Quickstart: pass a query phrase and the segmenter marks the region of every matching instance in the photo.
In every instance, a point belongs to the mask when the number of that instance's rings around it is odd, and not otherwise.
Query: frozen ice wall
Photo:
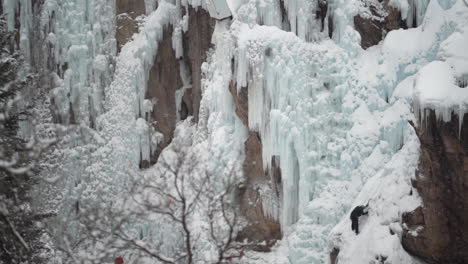
[[[262,139],[264,165],[269,168],[272,156],[279,156],[283,180],[283,196],[280,219],[289,249],[289,261],[293,263],[326,263],[333,247],[342,250],[339,257],[340,263],[365,263],[385,258],[397,263],[411,263],[415,261],[401,248],[398,237],[401,232],[400,218],[403,212],[414,210],[421,202],[410,183],[418,163],[419,143],[408,120],[414,120],[412,94],[415,75],[424,65],[439,58],[441,46],[455,50],[460,41],[466,24],[462,1],[447,3],[439,1],[406,1],[408,21],[416,21],[410,26],[420,26],[412,29],[390,32],[382,45],[363,51],[359,46],[360,36],[352,27],[352,17],[362,11],[356,1],[333,1],[332,11],[335,28],[333,39],[309,43],[301,30],[284,31],[279,25],[260,26],[258,21],[242,15],[244,8],[254,9],[250,2],[240,6],[237,16],[231,26],[231,33],[237,44],[235,78],[238,87],[248,87],[249,113],[248,129],[259,132]],[[354,206],[369,203],[372,212],[364,224],[363,234],[357,238],[350,230],[349,212]],[[446,58],[456,64],[455,55]],[[426,71],[422,71],[416,78],[422,78]],[[294,10],[295,1],[287,10]],[[403,12],[405,7],[402,0],[400,7]],[[296,8],[308,8],[306,3]],[[390,235],[389,228],[397,235]],[[266,214],[274,209],[266,208]],[[452,108],[443,111],[451,112]]]
[[[2,0],[3,10],[6,15],[9,29],[13,30],[18,26],[19,36],[19,45],[25,56],[26,61],[37,67],[36,71],[43,73],[40,80],[48,80],[41,83],[53,87],[52,96],[53,105],[59,123],[68,124],[72,123],[76,124],[83,123],[90,126],[94,126],[95,119],[102,111],[102,102],[104,98],[103,88],[109,84],[113,70],[112,66],[116,50],[114,37],[115,33],[114,0],[95,1],[91,0],[65,0],[61,1],[51,0],[46,0],[42,2],[25,0]],[[38,9],[43,13],[38,15]],[[44,61],[37,61],[38,57]]]
[[[238,86],[249,87],[249,129],[260,132],[262,138],[264,165],[271,168],[271,156],[279,155],[283,175],[284,195],[283,212],[281,221],[284,228],[296,222],[303,209],[299,206],[314,196],[314,190],[305,186],[322,179],[315,174],[320,173],[320,164],[337,167],[338,162],[331,149],[337,147],[340,152],[339,142],[344,136],[343,132],[350,124],[341,113],[341,97],[346,84],[342,84],[344,75],[347,70],[345,64],[346,56],[338,56],[345,52],[329,41],[320,45],[307,44],[293,34],[282,31],[274,27],[257,26],[250,28],[240,25],[242,32],[239,36],[237,79]],[[336,173],[331,170],[323,173],[332,176]],[[312,168],[305,164],[316,164]]]
[[[116,50],[115,35],[115,5],[114,0],[68,0],[64,1],[46,0],[42,6],[41,27],[43,31],[45,42],[42,50],[48,53],[47,65],[51,72],[52,95],[58,118],[60,123],[69,124],[84,124],[94,127],[97,116],[103,112],[104,88],[110,84]]]
[[[30,61],[31,53],[30,32],[32,29],[33,14],[32,9],[32,5],[31,1],[25,0],[2,0],[3,9],[5,14],[9,30],[11,31],[15,30],[15,26],[19,26],[18,30],[20,38],[19,41],[19,46],[24,53],[26,61]],[[17,20],[20,23],[16,24]]]
[[[175,5],[162,2],[156,11],[148,17],[145,25],[133,41],[124,46],[117,59],[114,79],[110,86],[106,87],[105,113],[98,117],[96,126],[100,134],[104,139],[106,144],[99,148],[93,155],[96,161],[88,170],[96,184],[115,190],[124,190],[127,183],[128,175],[137,169],[140,158],[140,148],[148,148],[148,144],[144,146],[139,145],[150,140],[146,121],[140,118],[140,108],[145,103],[142,99],[144,95],[149,72],[158,48],[158,41],[162,38],[163,26],[174,22],[177,17]],[[90,184],[89,191],[96,192],[95,188]],[[102,185],[101,181],[105,180],[106,184]]]

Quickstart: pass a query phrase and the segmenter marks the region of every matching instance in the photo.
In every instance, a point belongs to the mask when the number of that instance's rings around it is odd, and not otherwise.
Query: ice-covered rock
[[[425,120],[427,111],[434,110],[437,119],[447,122],[451,120],[453,111],[460,117],[460,127],[462,124],[463,116],[467,111],[468,105],[468,90],[457,86],[456,82],[455,73],[448,63],[438,61],[434,61],[424,67],[420,70],[416,79],[415,79],[414,102],[414,109],[416,117],[420,120]]]

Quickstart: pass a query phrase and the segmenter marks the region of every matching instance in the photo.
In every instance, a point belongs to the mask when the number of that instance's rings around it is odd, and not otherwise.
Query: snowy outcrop
[[[459,124],[461,129],[463,118],[466,112],[468,112],[468,90],[458,86],[456,80],[454,72],[450,65],[444,62],[438,61],[434,61],[422,68],[419,72],[415,80],[414,101],[414,109],[416,117],[422,121],[426,120],[428,112],[433,109],[437,119],[448,123],[452,117],[452,113],[456,113],[459,118]]]
[[[436,56],[438,60],[434,61],[421,68],[412,81],[414,89],[413,98],[414,110],[417,117],[417,131],[421,144],[421,156],[416,179],[412,182],[422,198],[425,205],[403,216],[405,227],[402,243],[407,251],[429,262],[452,263],[464,263],[468,261],[467,251],[459,249],[468,247],[468,231],[467,227],[468,217],[466,211],[468,194],[465,187],[468,180],[467,165],[468,137],[467,110],[468,94],[466,90],[466,78],[468,71],[467,57],[468,53],[466,47],[468,40],[468,16],[466,12],[468,8],[463,1],[439,1],[440,9],[445,11],[447,21],[444,22],[446,29],[442,37]],[[428,8],[433,8],[437,7],[436,3],[431,3]],[[450,29],[447,24],[456,26]],[[424,21],[429,25],[431,21]],[[465,9],[464,13],[458,11]]]
[[[386,35],[389,31],[401,28],[405,28],[406,24],[402,21],[400,10],[390,5],[390,0],[380,1],[361,1],[361,5],[357,15],[354,18],[354,23],[355,29],[361,34],[361,45],[364,49],[377,44],[384,39]]]

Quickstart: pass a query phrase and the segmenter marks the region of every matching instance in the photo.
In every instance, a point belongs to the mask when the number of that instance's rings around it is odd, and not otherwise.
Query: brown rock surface
[[[268,251],[275,241],[282,238],[280,223],[276,220],[264,215],[263,208],[262,192],[261,188],[265,188],[265,186],[270,186],[269,191],[273,192],[278,189],[273,185],[281,184],[281,177],[279,167],[275,158],[272,169],[268,172],[264,172],[262,158],[262,142],[257,132],[250,132],[247,140],[245,143],[245,160],[243,166],[244,173],[246,178],[246,183],[240,194],[240,206],[242,214],[248,219],[250,224],[243,230],[239,234],[237,239],[240,241],[247,239],[249,241],[267,241],[266,246],[262,247],[258,247],[253,250],[260,251]],[[274,192],[272,195],[276,195]]]
[[[165,29],[163,34],[163,38],[159,45],[156,57],[152,68],[150,72],[146,96],[147,99],[156,99],[157,102],[151,116],[151,121],[155,121],[154,125],[155,129],[164,135],[164,139],[158,146],[157,150],[151,159],[151,163],[156,162],[160,153],[172,140],[176,122],[177,122],[177,108],[175,98],[175,94],[177,90],[184,86],[181,76],[180,63],[184,63],[190,73],[192,88],[186,89],[182,100],[179,114],[181,119],[185,119],[189,115],[193,115],[195,123],[197,122],[199,109],[201,98],[201,84],[202,74],[201,67],[202,63],[206,61],[207,56],[207,52],[211,46],[211,38],[214,28],[214,21],[205,10],[188,7],[189,23],[188,31],[183,33],[183,45],[184,51],[183,58],[176,58],[172,45],[172,38],[173,30],[172,26]],[[144,10],[144,1],[140,1],[143,5],[137,4],[135,14]],[[121,8],[128,9],[128,4],[129,0],[124,0]],[[142,161],[142,166],[149,166],[148,161]]]
[[[233,81],[232,80],[229,86],[229,90],[233,97],[234,102],[236,107],[235,112],[236,114],[246,127],[248,127],[248,91],[247,87],[241,87],[240,91],[238,93],[237,90],[237,84]]]
[[[421,143],[421,154],[420,163],[416,178],[413,184],[422,198],[424,206],[404,215],[402,221],[408,227],[404,230],[402,241],[404,248],[410,253],[423,259],[429,263],[440,263],[455,264],[468,263],[468,118],[465,114],[463,125],[459,136],[458,116],[452,115],[452,121],[446,123],[437,120],[432,110],[428,117],[417,130]],[[414,232],[417,232],[417,236],[413,236]]]
[[[183,97],[183,101],[187,107],[188,115],[192,115],[196,123],[198,120],[199,109],[201,98],[201,84],[202,74],[201,67],[202,63],[206,61],[207,56],[207,52],[211,46],[211,39],[214,28],[215,22],[206,10],[200,8],[196,9],[189,7],[188,12],[189,18],[188,25],[188,31],[183,33],[184,60],[189,67],[191,72],[192,88],[187,90],[186,91]]]
[[[182,87],[182,81],[180,77],[179,66],[179,61],[175,58],[175,53],[172,47],[172,25],[164,29],[162,41],[159,44],[157,54],[153,66],[150,71],[146,94],[146,99],[155,99],[156,103],[151,114],[151,121],[153,121],[155,129],[164,135],[163,141],[159,143],[155,155],[151,158],[152,163],[156,162],[158,157],[161,152],[172,140],[177,120],[175,94],[176,90]]]
[[[279,202],[282,197],[282,184],[280,164],[277,156],[272,157],[271,168],[266,171],[264,170],[262,152],[263,147],[260,136],[257,132],[250,131],[247,139],[244,145],[245,149],[245,157],[243,165],[243,171],[245,179],[245,185],[240,191],[240,206],[241,212],[249,222],[249,225],[240,232],[237,239],[241,241],[245,240],[258,242],[265,241],[267,242],[265,246],[258,246],[253,250],[260,251],[270,251],[271,246],[278,240],[282,238],[281,228],[279,221],[265,215],[263,208],[264,204],[263,199],[266,191],[269,200],[275,199],[279,208]],[[242,87],[238,94],[236,82],[230,81],[229,89],[234,101],[236,114],[246,127],[248,127],[248,87]]]
[[[378,12],[376,6],[369,6],[370,11],[375,18],[376,19],[366,18],[359,15],[354,17],[354,21],[355,29],[360,33],[361,37],[361,46],[365,49],[374,45],[378,44],[386,35],[389,31],[401,28],[405,28],[406,24],[402,21],[400,13],[398,9],[389,6],[389,0],[380,1],[383,7],[384,13]]]
[[[337,248],[333,248],[333,249],[330,253],[330,263],[333,264],[337,264],[337,261],[340,250]]]
[[[145,0],[117,0],[116,3],[117,27],[116,33],[117,49],[120,53],[121,48],[125,45],[132,36],[132,35],[138,31],[138,26],[135,18],[141,15],[145,14]]]

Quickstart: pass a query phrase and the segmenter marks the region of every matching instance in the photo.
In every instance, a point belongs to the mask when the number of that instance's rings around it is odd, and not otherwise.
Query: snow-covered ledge
[[[459,87],[456,83],[455,71],[453,69],[448,63],[440,61],[434,61],[425,66],[419,71],[414,84],[415,86],[413,98],[414,102],[414,112],[416,116],[421,122],[425,120],[430,110],[434,110],[437,119],[446,122],[450,122],[453,113],[457,114],[459,118],[459,127],[461,128],[463,117],[466,112],[468,112],[468,89]]]

